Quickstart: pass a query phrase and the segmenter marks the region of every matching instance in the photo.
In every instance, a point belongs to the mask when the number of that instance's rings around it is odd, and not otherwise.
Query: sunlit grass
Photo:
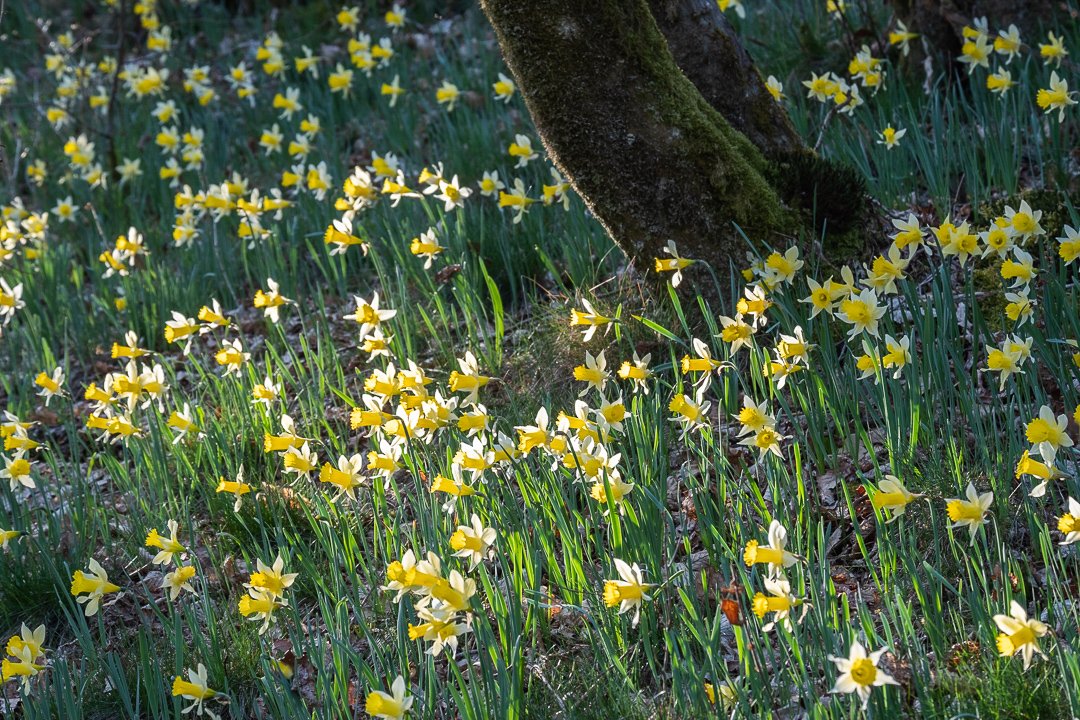
[[[727,279],[717,309],[654,274],[632,269],[575,196],[564,208],[548,163],[521,100],[492,97],[504,67],[492,35],[475,7],[443,18],[423,2],[407,8],[405,28],[393,30],[380,3],[359,5],[357,29],[341,31],[336,7],[297,5],[232,17],[215,3],[161,5],[157,18],[173,35],[169,53],[147,51],[148,34],[126,5],[125,60],[171,71],[160,98],[132,96],[96,63],[121,51],[116,10],[90,1],[43,25],[47,8],[9,8],[1,21],[0,73],[10,67],[15,84],[0,106],[0,189],[8,250],[0,274],[25,304],[0,321],[0,401],[41,448],[2,454],[31,459],[33,488],[0,480],[0,529],[17,531],[0,553],[0,629],[8,636],[45,625],[45,660],[23,688],[15,675],[1,687],[20,717],[173,717],[196,700],[174,695],[174,681],[203,665],[210,695],[200,708],[226,717],[351,718],[401,677],[414,717],[859,717],[1070,717],[1080,714],[1076,553],[1058,524],[1077,488],[1075,449],[1055,436],[1053,454],[1027,431],[1044,406],[1069,419],[1063,436],[1076,437],[1078,306],[1074,264],[1060,257],[1057,237],[1080,222],[1068,184],[1075,181],[1076,108],[1045,114],[1034,99],[1051,76],[1036,47],[1009,63],[1016,85],[1000,100],[986,88],[983,68],[968,82],[923,69],[877,43],[886,83],[849,117],[807,97],[802,81],[829,70],[844,78],[855,38],[817,2],[747,2],[748,18],[734,20],[765,73],[780,79],[795,127],[826,156],[854,166],[877,201],[902,221],[917,211],[921,246],[887,294],[877,331],[855,332],[844,304],[860,291],[895,230],[868,229],[866,257],[819,258],[804,237],[797,268],[765,248],[702,275]],[[1019,325],[1005,314],[1014,280],[1001,281],[1002,258],[947,258],[957,233],[934,237],[948,216],[981,232],[1028,201],[1046,232],[1009,237],[1031,254],[1033,317]],[[766,546],[772,521],[785,527],[793,624],[766,630],[753,605],[775,572],[743,559],[750,540]],[[175,99],[179,133],[202,128],[204,159],[169,187],[153,109]],[[375,179],[372,203],[334,205],[354,168],[373,166],[373,153],[397,155],[414,196],[393,203]],[[998,654],[996,618],[1015,601],[1048,628],[1030,665]],[[865,712],[857,696],[831,692],[854,643],[885,652],[877,667],[900,685],[873,688]],[[191,245],[174,243],[178,192],[199,207],[225,181],[247,186],[222,198],[253,205],[199,218]],[[289,145],[309,115],[321,120],[297,188],[282,187],[282,173],[300,162],[258,146],[275,122]],[[976,532],[952,527],[946,506],[970,485],[994,498]],[[362,32],[391,40],[394,56],[368,76],[351,64],[346,43]],[[430,654],[433,637],[409,639],[431,610],[468,625],[455,648]],[[89,617],[70,589],[94,560],[117,587]],[[519,222],[478,184],[489,170],[537,200]],[[406,553],[440,559],[435,597],[422,581],[389,588]],[[473,193],[452,211],[419,183],[439,164]],[[91,188],[64,144],[84,133],[109,182]],[[1031,349],[1002,387],[987,354],[1013,336]],[[1040,497],[1015,470],[1025,450],[1061,471]],[[898,519],[872,503],[889,474],[916,495]],[[628,582],[614,560],[637,566],[647,599],[619,607],[607,582]],[[90,79],[67,99],[71,123],[53,129],[45,115],[80,65]],[[145,539],[172,520],[183,549],[162,565]],[[474,517],[497,538],[474,557],[458,553]],[[815,313],[809,282],[843,284],[846,264],[856,280]],[[254,573],[278,559],[296,581],[269,594]],[[323,231],[346,214],[357,243],[334,255]],[[318,479],[355,455],[361,466],[348,490]],[[886,336],[911,343],[903,362],[858,364],[859,355],[887,356]],[[286,299],[275,321],[254,299],[273,279]],[[287,69],[271,78],[261,65],[276,29]],[[191,348],[165,338],[174,312],[192,320]],[[355,72],[349,97],[331,91],[326,79],[339,62]],[[608,363],[603,391],[586,390],[587,353]],[[239,99],[227,76],[244,60],[256,102]],[[892,16],[881,3],[851,21],[883,33]],[[409,248],[430,229],[442,248],[429,266]],[[180,564],[195,570],[175,601],[160,586]],[[507,147],[526,134],[540,156],[518,168]],[[111,349],[130,331],[145,354],[131,366]],[[361,331],[356,302],[375,302],[390,314]],[[740,350],[725,329],[737,315],[757,327]],[[46,405],[38,375],[60,367],[65,381]],[[272,98],[294,87],[303,108],[286,120]],[[454,572],[476,588],[447,616]],[[241,615],[241,602],[274,600],[271,620]],[[305,175],[322,161],[331,182],[320,200]],[[293,68],[305,45],[319,57],[317,79]],[[770,303],[757,323],[740,272]],[[230,323],[223,328],[196,319],[216,299]],[[143,174],[120,185],[115,166],[139,157]],[[444,81],[462,90],[452,113],[436,101]],[[210,79],[186,92],[183,71],[204,64]],[[280,214],[252,200],[255,192],[292,201]],[[571,312],[603,315],[587,340]],[[908,129],[894,149],[877,143],[885,126]],[[392,105],[379,88],[396,76],[407,91]],[[759,425],[738,416],[749,399],[769,415]],[[456,473],[473,494],[433,492]],[[382,474],[368,452],[392,453],[398,468]],[[121,251],[130,226],[144,238],[133,258]],[[53,208],[70,194],[77,217],[64,224]],[[21,211],[51,214],[39,238]],[[1068,48],[1080,47],[1076,24],[1056,28]],[[103,90],[115,105],[106,115],[88,105]],[[636,358],[649,377],[617,377]],[[222,481],[247,483],[247,494],[217,491]],[[481,414],[487,426],[470,434],[465,416]],[[1075,66],[1066,60],[1058,72],[1076,86]],[[240,237],[256,218],[266,237]],[[116,249],[122,274],[99,258]],[[318,460],[304,475],[302,443]],[[113,405],[85,396],[93,383]],[[201,106],[200,86],[217,96]],[[61,72],[44,70],[54,52]]]

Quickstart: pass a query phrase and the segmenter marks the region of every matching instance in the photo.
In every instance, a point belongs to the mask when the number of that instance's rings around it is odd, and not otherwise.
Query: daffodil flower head
[[[778,577],[784,569],[790,567],[799,561],[800,557],[786,550],[787,538],[787,531],[778,520],[773,519],[768,529],[768,545],[761,545],[755,538],[748,541],[744,550],[743,559],[748,569],[758,564],[767,564],[770,577]]]
[[[107,573],[95,559],[91,558],[88,564],[88,571],[76,570],[73,575],[70,591],[79,604],[84,604],[84,616],[91,617],[98,612],[102,598],[106,595],[120,591],[120,587],[110,582]]]
[[[632,623],[634,627],[639,623],[641,604],[652,599],[646,592],[653,586],[643,581],[643,573],[637,563],[631,565],[620,559],[616,558],[614,562],[619,579],[605,581],[603,595],[605,604],[609,607],[619,606],[619,614],[627,613],[632,608],[635,612]]]
[[[911,493],[904,485],[900,479],[893,475],[885,475],[871,499],[872,505],[883,512],[887,518],[886,523],[892,523],[899,519],[906,511],[908,504],[923,496]]]
[[[833,693],[856,693],[861,699],[864,709],[868,703],[872,688],[887,685],[900,685],[895,679],[881,670],[878,665],[882,656],[888,648],[883,648],[868,654],[860,642],[853,641],[848,657],[829,656],[829,660],[835,664],[840,674],[832,690]]]
[[[966,499],[951,499],[946,502],[946,509],[949,519],[953,521],[952,528],[966,527],[969,533],[971,544],[974,544],[979,528],[990,521],[986,515],[993,502],[994,496],[992,492],[979,494],[972,483],[969,483],[966,489]]]
[[[1065,535],[1062,545],[1070,545],[1080,540],[1080,502],[1070,496],[1067,500],[1066,512],[1058,519],[1057,529]]]
[[[365,711],[373,717],[385,720],[402,720],[408,712],[413,703],[413,698],[406,695],[406,686],[405,679],[399,674],[393,682],[389,693],[379,690],[375,690],[369,693],[365,702]]]
[[[997,648],[1001,657],[1007,657],[1020,653],[1023,658],[1025,672],[1028,668],[1035,653],[1045,656],[1038,644],[1038,639],[1049,633],[1049,626],[1033,618],[1029,619],[1025,609],[1013,599],[1010,604],[1009,615],[997,614],[993,619],[1000,632],[996,639]]]

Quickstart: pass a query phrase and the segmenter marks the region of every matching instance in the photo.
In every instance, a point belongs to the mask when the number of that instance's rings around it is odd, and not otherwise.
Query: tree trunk
[[[782,106],[776,102],[766,89],[761,75],[724,14],[715,0],[648,0],[651,12],[666,41],[675,62],[708,103],[722,115],[734,129],[739,131],[767,156],[776,156],[802,150],[803,144]]]
[[[803,216],[785,203],[771,181],[776,165],[767,156],[805,153],[784,112],[773,103],[748,57],[712,0],[481,0],[551,160],[567,176],[584,202],[634,263],[646,268],[672,239],[683,256],[708,261],[725,278],[729,259],[742,259],[747,248],[735,225],[757,243],[784,244],[803,227]]]
[[[1024,35],[1024,40],[1034,47],[1033,33],[1039,31],[1039,24],[1047,22],[1062,5],[1061,0],[892,0],[897,13],[911,31],[922,35],[931,51],[953,60],[959,54],[963,43],[961,31],[965,25],[970,25],[975,18],[986,17],[992,29],[1006,29],[1014,23]]]

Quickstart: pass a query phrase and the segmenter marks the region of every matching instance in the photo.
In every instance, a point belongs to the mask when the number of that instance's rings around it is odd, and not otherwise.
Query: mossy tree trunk
[[[803,215],[786,204],[770,180],[776,166],[770,156],[807,153],[782,110],[772,101],[750,59],[712,0],[481,0],[548,153],[604,227],[634,263],[646,268],[672,239],[683,256],[706,260],[724,276],[730,259],[741,262],[747,248],[735,225],[760,245],[782,245],[802,229]]]
[[[757,68],[715,0],[648,0],[649,7],[659,29],[665,38],[674,61],[710,105],[767,156],[778,156],[801,150],[803,145],[787,114],[768,92]]]
[[[991,27],[997,29],[1006,29],[1013,23],[1026,35],[1025,40],[1034,46],[1034,39],[1031,34],[1037,32],[1041,23],[1047,23],[1062,6],[1061,0],[892,0],[897,14],[913,32],[919,33],[925,40],[930,50],[952,61],[959,53],[963,43],[961,29],[975,18],[986,17]]]

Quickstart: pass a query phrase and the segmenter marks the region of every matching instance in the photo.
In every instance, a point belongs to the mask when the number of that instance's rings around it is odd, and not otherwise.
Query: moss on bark
[[[770,95],[758,70],[739,38],[715,0],[648,0],[648,5],[660,31],[664,36],[674,61],[706,101],[724,117],[733,128],[744,135],[766,156],[789,154],[802,148],[803,144],[785,111]]]

